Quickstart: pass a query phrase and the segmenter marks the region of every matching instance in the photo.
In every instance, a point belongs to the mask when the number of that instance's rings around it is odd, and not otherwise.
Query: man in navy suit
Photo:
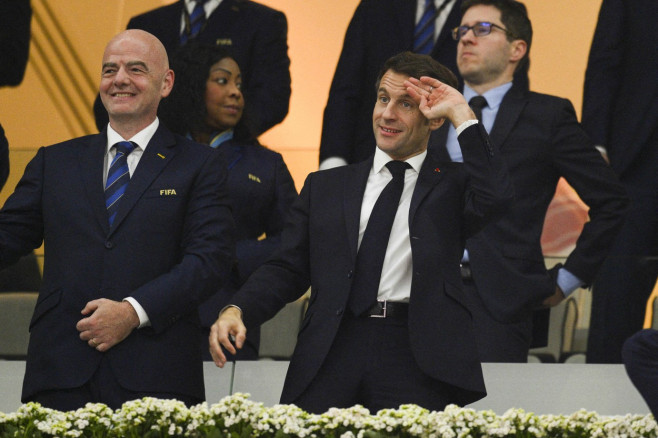
[[[398,407],[403,403],[414,403],[438,411],[450,403],[467,404],[486,395],[468,308],[462,290],[459,266],[464,240],[505,209],[512,197],[506,173],[496,150],[458,90],[455,75],[430,57],[406,52],[388,59],[379,75],[377,96],[371,122],[377,143],[374,156],[362,162],[310,174],[293,206],[283,234],[279,252],[252,274],[211,329],[211,351],[218,367],[227,361],[219,345],[235,352],[228,335],[235,336],[235,347],[242,348],[247,328],[263,323],[287,303],[298,298],[312,285],[311,297],[285,381],[281,403],[292,403],[312,412],[323,412],[332,407],[347,407],[359,403],[372,410]],[[387,166],[392,161],[405,161],[409,166],[404,174],[404,187],[386,246],[383,263],[372,282],[360,287],[360,278],[368,273],[357,268],[365,229],[382,221],[382,216],[371,216],[374,204],[392,177]],[[427,153],[428,136],[447,119],[457,127],[466,159],[464,164],[436,160]],[[352,302],[370,283],[376,286],[363,312],[356,310]]]
[[[632,200],[627,219],[593,285],[591,316],[587,349],[587,361],[591,363],[621,363],[623,342],[643,327],[647,300],[658,277],[658,131],[658,45],[656,41],[656,23],[658,19],[658,2],[651,0],[603,0],[590,52],[585,79],[582,118],[582,125],[596,144],[604,149],[611,166]]]
[[[362,0],[355,11],[346,33],[342,50],[335,72],[323,118],[323,124],[320,148],[320,169],[359,162],[373,155],[375,139],[370,126],[373,102],[377,99],[375,85],[380,66],[391,56],[414,47],[414,35],[416,24],[420,21],[426,4],[426,0]],[[430,55],[453,72],[457,71],[455,61],[456,45],[449,32],[459,24],[459,8],[462,0],[432,0],[436,9]]]
[[[505,161],[515,190],[515,202],[505,215],[468,240],[462,266],[465,290],[472,302],[473,318],[481,360],[485,362],[526,362],[530,346],[545,345],[548,331],[548,309],[541,308],[557,304],[578,287],[590,284],[611,247],[614,237],[622,225],[627,199],[615,176],[578,123],[573,106],[568,100],[528,91],[525,84],[516,82],[515,72],[527,66],[532,36],[532,27],[524,4],[513,0],[465,0],[462,6],[463,17],[453,36],[458,39],[457,64],[465,83],[464,94],[469,101],[482,103],[482,121]],[[563,265],[547,272],[540,242],[546,212],[560,177],[564,177],[590,209],[590,219],[583,229],[574,249]],[[454,130],[437,130],[437,144],[444,141],[448,148],[435,148],[440,157],[461,161],[461,151]]]
[[[220,45],[228,48],[241,69],[245,99],[249,104],[245,116],[255,134],[259,135],[284,120],[288,112],[291,92],[290,61],[287,52],[287,21],[285,15],[281,12],[249,0],[206,0],[203,5],[206,20],[199,34],[193,38],[203,43]],[[127,29],[142,29],[155,35],[163,44],[170,55],[181,43],[181,36],[190,31],[187,18],[191,15],[198,1],[192,0],[179,0],[174,3],[155,9],[134,17],[128,23]],[[97,99],[94,112],[100,130],[104,125],[107,117]]]
[[[31,331],[22,396],[23,402],[34,401],[59,410],[77,409],[89,402],[102,402],[116,409],[125,401],[148,396],[179,399],[191,405],[205,399],[197,306],[229,276],[234,248],[232,219],[225,189],[226,171],[220,155],[211,149],[175,135],[160,125],[156,115],[159,101],[170,93],[174,80],[163,45],[152,35],[140,30],[128,30],[114,37],[107,46],[103,58],[100,94],[111,121],[102,132],[40,149],[28,166],[19,184],[0,212],[0,266],[6,266],[43,243],[45,252],[43,283],[30,325]],[[129,181],[112,222],[106,206],[105,183],[120,141],[130,141],[135,149],[127,154]]]

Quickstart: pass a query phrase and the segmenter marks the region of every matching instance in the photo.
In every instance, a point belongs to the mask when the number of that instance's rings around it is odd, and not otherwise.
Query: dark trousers
[[[397,409],[402,404],[416,404],[431,410],[442,410],[450,403],[458,404],[457,390],[452,386],[433,379],[421,371],[414,359],[411,351],[406,317],[402,318],[381,318],[358,317],[346,314],[342,322],[336,337],[324,363],[316,376],[309,386],[293,403],[305,410],[314,413],[325,413],[330,407],[345,408],[359,404],[369,409],[372,414],[381,409],[388,408]]]
[[[162,392],[132,391],[122,387],[117,380],[108,361],[103,359],[99,367],[89,381],[80,387],[74,388],[57,389],[44,391],[34,394],[28,401],[39,402],[42,406],[62,411],[70,411],[84,407],[86,403],[103,403],[113,409],[119,409],[124,402],[145,397],[151,397],[165,399],[174,399],[184,402],[188,407],[203,402],[201,400],[178,394]]]
[[[622,352],[624,364],[629,377],[644,399],[647,403],[654,417],[658,417],[658,331],[651,329],[639,331],[624,343]]]
[[[504,323],[495,319],[485,307],[472,280],[464,280],[464,291],[469,300],[479,355],[482,362],[503,362],[526,363],[532,340],[532,315],[528,315],[526,319],[520,322]]]
[[[621,176],[620,180],[632,201],[623,226],[609,255],[601,267],[593,284],[591,315],[588,338],[587,353],[587,363],[621,363],[621,354],[623,342],[643,327],[647,301],[656,282],[658,273],[658,129],[652,146],[646,147],[642,155],[636,159],[635,165]]]

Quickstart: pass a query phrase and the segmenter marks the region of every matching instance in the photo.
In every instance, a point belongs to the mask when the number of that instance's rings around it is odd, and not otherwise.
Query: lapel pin
[[[439,168],[438,167],[434,169],[435,174],[436,173],[440,173],[441,172]]]
[[[167,158],[163,155],[159,153],[156,154],[161,158],[164,159]]]

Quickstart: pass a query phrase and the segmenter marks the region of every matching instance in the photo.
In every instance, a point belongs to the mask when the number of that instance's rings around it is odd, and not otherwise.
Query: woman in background
[[[172,131],[220,150],[224,155],[229,170],[228,185],[236,228],[236,266],[228,283],[200,306],[199,312],[203,329],[202,334],[207,346],[209,329],[216,319],[219,311],[228,303],[235,292],[255,269],[261,265],[278,247],[286,215],[290,206],[297,194],[293,180],[280,154],[264,147],[254,138],[243,115],[245,104],[242,93],[242,81],[240,69],[236,62],[224,48],[191,43],[176,51],[171,60],[171,67],[175,73],[175,85],[170,95],[160,105],[160,120]],[[258,359],[259,336],[254,336],[256,328],[252,327],[249,340],[233,359],[239,360]],[[211,360],[209,352],[206,348],[204,358]]]

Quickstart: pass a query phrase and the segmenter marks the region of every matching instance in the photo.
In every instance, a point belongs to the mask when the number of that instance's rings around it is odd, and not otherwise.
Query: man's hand
[[[405,82],[409,95],[419,104],[419,108],[428,120],[444,118],[449,119],[454,126],[457,127],[467,120],[478,120],[469,106],[462,94],[457,90],[431,77],[424,76],[419,79],[411,77]]]
[[[544,307],[552,307],[556,306],[562,302],[565,298],[565,296],[563,292],[558,285],[557,287],[556,285],[556,290],[554,294],[546,299],[542,303]]]
[[[210,352],[216,365],[222,368],[227,361],[226,357],[223,352],[221,346],[223,346],[232,354],[236,354],[236,348],[241,349],[246,338],[246,328],[242,322],[240,310],[235,307],[229,307],[220,314],[218,320],[211,326],[209,338]],[[234,337],[235,341],[235,348],[232,343],[230,337]]]
[[[119,302],[107,299],[97,299],[87,303],[81,313],[88,316],[80,320],[76,326],[82,340],[87,342],[90,347],[102,352],[106,351],[126,338],[133,330],[139,326],[139,317],[131,304],[127,302]]]

